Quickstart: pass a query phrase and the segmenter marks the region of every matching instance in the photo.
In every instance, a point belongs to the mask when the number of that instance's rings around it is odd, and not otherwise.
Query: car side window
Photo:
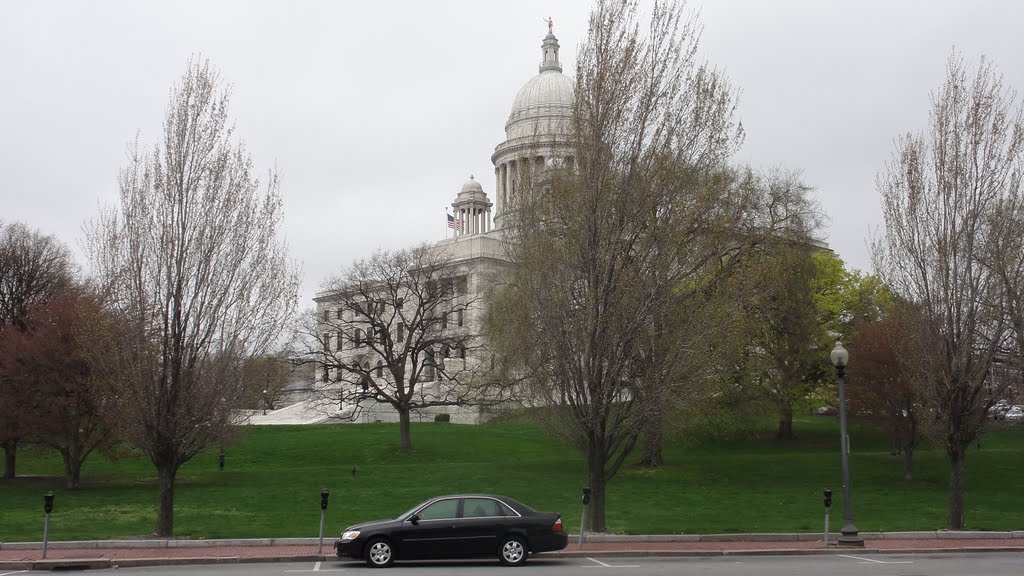
[[[429,520],[457,518],[458,499],[448,499],[440,500],[429,505],[422,509],[419,513],[420,520]]]
[[[507,515],[498,501],[488,498],[464,498],[463,515],[464,518],[478,517],[498,517]]]
[[[507,505],[501,502],[497,502],[504,516],[520,516],[517,512]]]

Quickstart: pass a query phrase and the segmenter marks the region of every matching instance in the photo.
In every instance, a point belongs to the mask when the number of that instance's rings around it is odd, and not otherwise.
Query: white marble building
[[[542,41],[539,71],[517,93],[505,126],[506,138],[496,146],[491,158],[495,176],[493,201],[476,177],[470,176],[451,203],[453,236],[435,243],[432,249],[443,253],[465,282],[469,303],[458,327],[480,343],[463,360],[466,370],[484,372],[492,360],[479,336],[491,276],[507,263],[503,241],[502,218],[510,205],[510,199],[517,191],[518,179],[524,168],[535,172],[539,168],[573,163],[572,149],[567,136],[570,130],[575,80],[563,74],[559,56],[559,45],[549,23],[548,33]],[[397,413],[387,404],[361,402],[359,411],[343,402],[330,402],[322,398],[302,401],[264,415],[253,416],[252,424],[320,422],[334,420],[365,422],[397,420]],[[471,406],[440,406],[413,412],[412,421],[433,420],[437,413],[447,413],[453,422],[476,423],[489,417],[496,409]],[[334,317],[336,301],[330,292],[316,294],[318,318]],[[357,347],[338,351],[350,360],[357,354],[361,363],[368,352]],[[444,394],[438,383],[421,387],[424,394]],[[338,379],[330,372],[324,375],[329,383]],[[372,368],[377,362],[367,356],[365,360]],[[317,370],[317,380],[323,380],[321,368]],[[326,345],[332,346],[330,336]]]

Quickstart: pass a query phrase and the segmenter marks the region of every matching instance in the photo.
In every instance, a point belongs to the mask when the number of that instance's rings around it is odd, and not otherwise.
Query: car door
[[[403,522],[402,526],[393,532],[399,558],[450,558],[459,556],[456,532],[456,522],[458,518],[459,498],[442,498],[431,502]]]
[[[503,534],[505,529],[502,524],[505,514],[499,502],[493,498],[483,497],[463,497],[462,516],[456,521],[456,533],[460,543],[460,555],[467,556],[489,556],[496,553],[499,543],[499,539]]]

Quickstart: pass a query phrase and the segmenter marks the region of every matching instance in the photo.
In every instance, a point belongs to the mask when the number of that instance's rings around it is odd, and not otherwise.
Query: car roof
[[[479,497],[496,499],[514,508],[520,513],[531,513],[536,511],[533,508],[513,498],[507,496],[487,493],[464,493],[458,494],[441,495],[430,498],[424,502],[430,502],[441,499],[450,498],[472,498]]]

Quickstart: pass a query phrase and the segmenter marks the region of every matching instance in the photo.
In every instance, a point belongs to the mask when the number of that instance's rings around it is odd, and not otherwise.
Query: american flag
[[[453,229],[458,229],[461,223],[460,220],[455,219],[451,214],[447,214],[447,224],[448,228]]]

